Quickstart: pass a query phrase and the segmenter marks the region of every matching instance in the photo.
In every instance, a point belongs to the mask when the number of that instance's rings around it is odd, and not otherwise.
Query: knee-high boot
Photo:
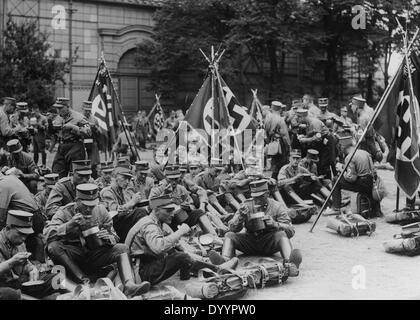
[[[64,252],[58,256],[51,257],[53,261],[56,265],[61,265],[65,267],[66,271],[70,273],[70,278],[76,282],[78,284],[86,284],[90,282],[89,278],[71,258]]]
[[[213,200],[215,201],[211,201],[211,205],[222,215],[225,216],[230,214],[222,207],[222,206],[217,200]]]
[[[235,249],[233,241],[230,238],[226,237],[225,237],[222,249],[222,254],[223,258],[228,259],[235,257]]]
[[[208,215],[202,215],[199,219],[199,224],[204,233],[207,233],[218,236],[216,231],[211,223],[211,222],[207,216]]]
[[[149,282],[145,281],[139,284],[136,284],[134,279],[133,270],[130,259],[127,253],[122,253],[124,254],[119,255],[117,260],[117,264],[120,277],[124,287],[124,294],[130,297],[139,295],[148,292],[151,286]]]

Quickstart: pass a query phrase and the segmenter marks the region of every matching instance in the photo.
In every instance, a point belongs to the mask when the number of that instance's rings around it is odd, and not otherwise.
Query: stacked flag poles
[[[375,109],[373,114],[370,120],[356,144],[356,145],[353,151],[346,162],[343,169],[340,173],[332,188],[330,193],[320,209],[316,219],[311,227],[310,232],[312,232],[315,226],[326,207],[332,195],[347,169],[348,169],[349,165],[361,143],[365,137],[369,129],[378,117],[385,105],[390,95],[397,83],[397,79],[400,80],[400,72],[402,72],[403,65],[403,61],[400,66],[399,70],[394,76],[381,98],[376,109]],[[411,40],[409,44],[404,48],[405,52],[409,52],[418,34],[419,30],[418,27],[414,36]],[[409,61],[405,58],[407,65],[408,65]]]
[[[112,85],[112,89],[115,96],[116,101],[123,119],[123,121],[120,120],[120,122],[127,138],[127,141],[129,145],[131,152],[136,156],[136,160],[140,160],[140,157],[137,150],[136,146],[135,141],[132,141],[130,134],[127,134],[128,129],[126,126],[128,123],[117,92],[116,92],[114,83],[107,67],[103,52],[102,51],[101,58],[102,62],[104,65],[109,78]]]

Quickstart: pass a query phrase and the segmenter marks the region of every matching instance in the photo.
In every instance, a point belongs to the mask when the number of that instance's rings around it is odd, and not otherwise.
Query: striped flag
[[[147,116],[149,120],[151,133],[155,135],[162,129],[165,121],[165,118],[163,110],[160,103],[160,96],[156,94],[155,96],[156,100],[156,101],[153,107],[148,116]]]
[[[92,101],[92,116],[96,118],[99,126],[99,139],[98,144],[100,151],[109,151],[111,150],[116,138],[116,128],[118,125],[117,116],[113,107],[116,103],[114,96],[115,91],[113,87],[109,73],[103,61],[101,62],[93,85],[89,97],[89,101]]]

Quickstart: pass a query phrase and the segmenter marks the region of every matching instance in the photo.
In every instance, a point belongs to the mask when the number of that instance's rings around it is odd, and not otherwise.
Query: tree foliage
[[[65,63],[56,60],[49,52],[50,46],[47,40],[48,35],[39,31],[35,20],[30,20],[19,24],[11,19],[9,19],[4,34],[4,46],[0,58],[0,96],[13,96],[19,101],[26,101],[31,106],[37,106],[44,110],[54,102],[54,88],[57,81],[63,82]]]

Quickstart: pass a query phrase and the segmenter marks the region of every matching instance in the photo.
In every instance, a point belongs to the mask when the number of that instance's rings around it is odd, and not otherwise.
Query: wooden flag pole
[[[356,145],[348,160],[345,164],[343,169],[340,173],[335,183],[334,184],[330,193],[320,209],[317,217],[311,227],[310,232],[312,232],[315,226],[326,207],[334,192],[347,169],[356,152],[370,127],[375,121],[383,107],[385,102],[389,95],[391,91],[391,89],[394,85],[397,78],[398,72],[397,72],[386,89],[379,102],[377,107],[374,111],[373,115],[356,144]],[[410,48],[418,34],[418,27],[416,33],[410,43]],[[400,69],[402,65],[401,62]]]

